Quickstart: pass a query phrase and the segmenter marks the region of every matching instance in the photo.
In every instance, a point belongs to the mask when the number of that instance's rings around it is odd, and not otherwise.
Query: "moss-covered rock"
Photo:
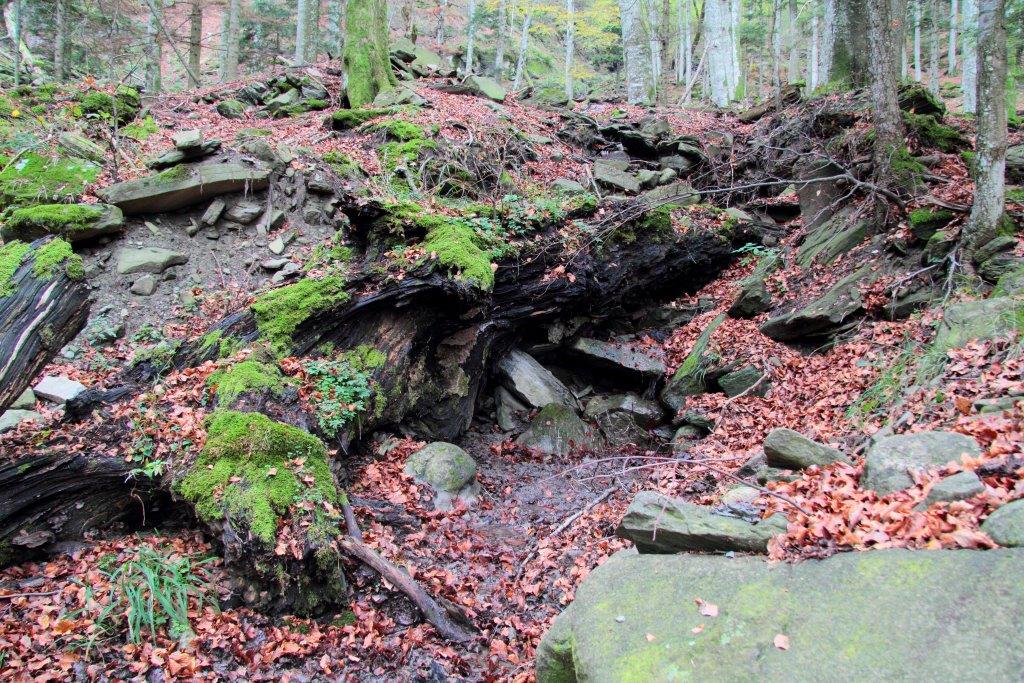
[[[838,554],[824,561],[769,563],[759,558],[700,555],[638,555],[623,551],[593,571],[577,589],[573,604],[557,618],[537,650],[536,670],[538,683],[683,681],[960,680],[1015,680],[1024,665],[1024,654],[1015,646],[1024,620],[1024,551],[919,550],[881,550]],[[718,617],[703,617],[694,602],[697,598],[718,606]],[[779,634],[787,636],[788,650],[772,645]]]
[[[220,406],[230,406],[243,394],[254,391],[267,391],[273,394],[280,394],[288,384],[294,384],[294,379],[284,376],[276,366],[252,360],[247,360],[211,374],[207,380],[207,386],[214,389]]]
[[[268,342],[275,353],[283,356],[291,352],[293,336],[299,326],[315,315],[345,302],[350,298],[345,288],[345,281],[339,276],[331,276],[318,280],[310,278],[305,278],[294,284],[267,292],[255,300],[251,306],[261,338]]]
[[[552,403],[542,408],[532,420],[527,430],[516,439],[517,444],[545,454],[563,457],[577,450],[591,450],[600,444],[600,437],[589,425],[579,418],[573,409],[558,403]]]
[[[336,111],[330,116],[330,120],[332,127],[336,130],[348,130],[357,128],[370,120],[391,114],[395,110],[387,108],[364,108],[362,109],[340,109]]]
[[[245,113],[245,105],[241,101],[234,99],[227,99],[219,102],[216,107],[217,113],[226,118],[233,119],[238,119],[243,117]]]
[[[724,313],[714,318],[697,339],[690,353],[674,374],[662,391],[660,398],[667,406],[676,411],[683,407],[686,397],[702,394],[706,391],[705,376],[710,361],[707,354],[711,336],[726,317]]]
[[[904,113],[904,120],[907,125],[916,135],[921,144],[927,147],[935,147],[946,153],[955,153],[969,147],[969,143],[956,129],[944,124],[940,123],[934,115],[922,115],[910,113]]]
[[[909,212],[908,222],[912,233],[917,239],[927,241],[936,231],[945,227],[954,218],[954,214],[947,210],[922,207]]]
[[[41,203],[62,202],[73,201],[84,192],[87,185],[95,181],[99,172],[99,167],[95,163],[73,158],[51,158],[42,156],[33,152],[28,152],[13,160],[0,174],[0,208],[12,205],[25,206]]]
[[[114,95],[99,91],[92,91],[82,95],[80,101],[82,111],[87,115],[107,120],[116,120],[119,125],[126,125],[135,119],[141,108],[141,99],[137,90],[124,85],[119,85],[116,89]]]
[[[117,207],[106,205],[68,204],[44,204],[16,209],[4,220],[0,233],[4,240],[15,240],[31,241],[47,235],[59,235],[72,242],[84,240],[121,231],[124,227],[123,213]]]

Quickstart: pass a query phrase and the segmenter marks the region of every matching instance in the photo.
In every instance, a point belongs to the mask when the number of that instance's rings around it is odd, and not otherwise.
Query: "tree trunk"
[[[735,92],[732,88],[733,60],[734,51],[731,42],[731,0],[705,0],[704,34],[707,42],[708,76],[710,80],[711,99],[718,107],[725,107],[729,105]]]
[[[973,207],[964,231],[968,255],[972,258],[977,249],[995,238],[1005,215],[1005,161],[1007,146],[1006,78],[1007,74],[1007,38],[1005,24],[1005,0],[980,0],[977,27],[977,53],[984,56],[979,65],[977,97],[977,131],[975,163],[975,190]]]
[[[809,95],[816,90],[819,84],[819,78],[820,56],[819,52],[820,48],[820,19],[816,8],[814,6],[812,19],[811,48],[808,63],[807,91]]]
[[[467,44],[465,62],[465,75],[471,75],[473,71],[474,54],[476,26],[476,15],[477,13],[476,0],[469,0],[467,11],[468,15],[467,20]]]
[[[320,51],[320,21],[322,6],[321,0],[307,0],[310,17],[307,26],[307,43],[306,62],[316,62]]]
[[[56,0],[55,17],[54,58],[53,56],[54,79],[58,82],[63,82],[65,79],[65,59],[66,55],[67,27],[68,0]]]
[[[649,87],[651,104],[657,102],[659,91],[662,61],[661,45],[659,35],[659,24],[657,8],[657,0],[635,0],[646,9],[646,24],[643,29],[647,36],[647,44],[650,60]]]
[[[189,67],[189,82],[191,89],[200,87],[202,37],[202,26],[203,8],[200,0],[192,0],[190,14],[189,51],[188,55]]]
[[[386,18],[386,8],[383,0],[349,0],[347,21],[348,33],[344,55],[344,60],[347,77],[349,103],[353,108],[372,103],[378,93],[392,90],[398,82],[391,68]]]
[[[513,92],[519,91],[525,71],[529,44],[529,31],[532,19],[532,9],[530,0],[528,0],[526,5],[524,18],[521,33],[515,72],[512,88]]]
[[[929,91],[938,96],[940,90],[939,77],[940,47],[941,35],[940,37],[941,25],[939,18],[939,0],[930,0],[929,13],[930,20],[929,31]]]
[[[977,39],[979,15],[978,10],[978,0],[963,0],[962,48],[963,52],[961,63],[962,71],[961,85],[963,97],[963,108],[965,112],[974,114],[977,110],[978,72],[979,57]]]
[[[573,64],[575,29],[575,7],[574,0],[566,0],[566,20],[565,45],[565,62],[564,81],[566,97],[571,103],[575,96],[573,80]]]
[[[782,0],[774,0],[772,28],[771,34],[772,46],[772,77],[774,97],[777,105],[781,98],[782,82],[781,76],[782,46]]]
[[[21,61],[22,57],[21,48],[23,32],[23,0],[14,0],[14,29],[12,39],[14,44],[13,55],[13,60],[14,82],[15,87],[19,86],[21,82]]]
[[[740,52],[740,39],[739,34],[740,28],[741,6],[740,0],[732,0],[730,7],[730,19],[729,23],[730,35],[729,39],[732,45],[731,58],[731,64],[730,97],[734,100],[742,99],[745,95],[745,83]]]
[[[838,20],[838,0],[824,0],[824,8],[822,30],[819,52],[819,86],[831,82]]]
[[[952,75],[956,73],[957,69],[957,54],[958,56],[957,42],[959,23],[959,15],[958,0],[950,0],[950,7],[948,41],[948,53],[947,74]]]
[[[788,5],[788,65],[787,78],[788,82],[792,83],[799,79],[799,53],[798,42],[800,38],[798,32],[798,17],[797,4],[796,0],[789,0]]]
[[[923,79],[922,46],[922,0],[914,0],[914,27],[913,40],[914,62],[914,80],[920,83]]]
[[[339,60],[344,52],[346,32],[347,10],[347,0],[338,0],[338,13],[337,24],[338,38],[336,46],[336,53]]]
[[[297,65],[303,65],[307,63],[308,43],[308,24],[310,16],[309,7],[310,0],[297,0],[295,45],[294,47],[293,62]]]
[[[898,104],[897,51],[904,35],[905,0],[871,0],[869,10],[869,26],[872,116],[875,131],[874,158],[876,183],[884,188],[893,184],[892,163],[894,155],[904,151],[902,114]]]
[[[620,0],[619,4],[625,81],[627,100],[630,104],[647,104],[652,102],[652,85],[648,82],[652,72],[649,45],[645,40],[645,32],[640,0]]]
[[[230,0],[229,10],[226,16],[226,28],[224,32],[222,52],[224,60],[223,64],[222,75],[222,81],[233,81],[238,78],[239,50],[240,0]]]
[[[496,34],[496,40],[495,55],[492,70],[493,78],[500,79],[504,76],[505,67],[504,63],[507,39],[509,28],[507,0],[500,0],[498,7],[498,24]]]
[[[163,5],[163,0],[154,0],[150,5],[150,11],[148,15],[146,35],[147,45],[146,74],[146,88],[151,93],[159,93],[162,88],[162,42],[160,32],[160,15]]]
[[[435,42],[437,47],[439,48],[444,44],[445,24],[445,15],[448,5],[448,0],[439,0],[438,5],[436,30],[435,31]]]
[[[32,244],[30,248],[18,247],[19,243],[10,243],[4,247],[8,250],[25,250],[21,263],[9,282],[0,289],[0,412],[6,409],[30,384],[42,369],[64,346],[72,341],[85,325],[89,312],[88,288],[81,278],[71,279],[63,266],[50,273],[36,273],[35,255],[47,242],[41,240]]]

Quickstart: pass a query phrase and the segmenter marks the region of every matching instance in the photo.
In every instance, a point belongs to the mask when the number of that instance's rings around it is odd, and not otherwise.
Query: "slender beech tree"
[[[160,33],[161,19],[160,15],[164,0],[153,0],[149,6],[150,11],[147,16],[146,33],[146,87],[149,92],[154,93],[160,92],[162,88],[162,41]]]
[[[903,150],[903,122],[898,100],[897,50],[902,43],[904,34],[905,0],[870,0],[868,10],[869,24],[872,118],[875,132],[874,157],[876,183],[884,187],[893,184],[892,162],[895,155]]]
[[[63,82],[66,78],[65,67],[67,36],[67,24],[69,8],[69,0],[56,0],[55,5],[55,29],[53,63],[54,79],[59,82]]]
[[[1007,39],[1005,24],[1005,0],[980,0],[976,35],[978,53],[983,56],[979,61],[977,100],[977,135],[975,149],[975,187],[973,207],[964,231],[964,240],[969,264],[978,249],[995,238],[1005,217],[1005,166],[1007,146],[1007,109],[1006,105]]]
[[[799,80],[799,46],[801,41],[801,37],[798,32],[798,12],[796,0],[788,0],[788,63],[787,80],[791,83]]]
[[[504,66],[507,38],[509,29],[508,12],[508,0],[500,0],[498,6],[495,54],[492,69],[492,75],[499,80],[504,72]]]
[[[646,39],[643,21],[641,0],[619,0],[620,19],[627,100],[630,104],[647,104],[653,101],[652,94],[653,88],[650,80],[652,72],[650,46]]]
[[[474,52],[475,45],[474,42],[476,31],[476,0],[469,0],[467,11],[468,15],[467,30],[467,45],[465,57],[465,72],[468,76],[473,73]]]
[[[444,43],[445,29],[445,16],[448,5],[448,0],[439,0],[437,11],[437,20],[435,32],[435,42],[437,47],[441,47]]]
[[[923,79],[922,50],[922,0],[913,0],[914,23],[913,26],[913,49],[914,71],[914,80],[920,83]]]
[[[707,45],[708,76],[712,101],[719,107],[724,107],[729,105],[736,93],[734,62],[734,47],[732,43],[732,5],[731,0],[705,0],[704,32]]]
[[[772,77],[774,92],[774,97],[778,100],[781,96],[782,29],[783,7],[783,0],[774,0],[773,15],[773,29],[771,33],[772,47]]]
[[[938,96],[939,91],[939,71],[941,32],[942,25],[939,20],[940,14],[940,5],[939,0],[929,0],[929,65],[928,69],[929,91]]]
[[[528,49],[529,45],[529,33],[532,20],[532,4],[531,0],[527,0],[524,11],[524,17],[520,37],[519,47],[512,90],[517,92],[520,87],[525,73]]]
[[[309,4],[310,0],[297,0],[296,11],[296,29],[293,62],[298,65],[302,65],[306,63],[307,59],[309,36],[309,29],[308,25],[310,17]]]
[[[838,0],[824,0],[819,55],[819,85],[830,82],[834,58],[836,38],[838,23]]]
[[[947,74],[951,75],[956,73],[958,60],[957,41],[959,25],[959,15],[958,0],[950,0],[949,28],[948,33],[948,55]]]
[[[962,33],[961,40],[963,52],[961,62],[962,73],[961,84],[963,99],[963,108],[965,112],[974,114],[977,109],[977,91],[978,63],[979,59],[977,39],[977,30],[979,17],[978,8],[978,0],[963,0],[962,7]]]
[[[222,37],[222,58],[221,81],[235,81],[238,76],[239,50],[240,0],[230,0],[229,9],[224,18],[225,25]]]
[[[575,28],[575,5],[574,0],[566,0],[566,22],[564,59],[565,63],[564,80],[566,98],[570,101],[574,99],[573,67]]]
[[[22,52],[21,48],[23,29],[23,13],[22,8],[23,0],[14,0],[13,8],[14,10],[14,29],[12,38],[14,43],[13,58],[14,84],[16,87],[20,84],[21,78]]]
[[[397,83],[390,61],[386,6],[383,0],[348,0],[347,33],[344,55],[344,63],[347,79],[347,90],[349,102],[353,108],[372,103],[373,99],[381,92],[392,90]]]
[[[202,29],[203,7],[200,0],[192,0],[190,7],[189,22],[189,44],[188,59],[189,65],[188,74],[189,86],[197,89],[200,85],[202,37]]]

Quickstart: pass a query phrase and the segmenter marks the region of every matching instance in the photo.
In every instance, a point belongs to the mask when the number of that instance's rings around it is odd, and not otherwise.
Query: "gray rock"
[[[42,416],[35,411],[19,409],[11,409],[0,414],[0,434],[11,430],[18,426],[21,422],[28,420],[38,422],[42,420]]]
[[[176,149],[186,152],[191,152],[200,148],[203,143],[203,134],[201,130],[196,129],[192,129],[178,132],[172,135],[172,141]]]
[[[263,213],[264,209],[263,205],[253,202],[245,201],[241,201],[229,208],[224,215],[227,219],[242,225],[247,225],[251,223]]]
[[[781,266],[781,259],[775,256],[767,256],[759,259],[756,267],[752,274],[740,282],[742,288],[728,311],[728,316],[735,318],[751,318],[770,309],[772,304],[772,297],[767,285],[767,279],[775,270]]]
[[[496,419],[500,428],[505,431],[510,431],[514,429],[518,426],[516,415],[520,413],[524,413],[530,409],[513,396],[508,390],[499,385],[495,391]]]
[[[170,267],[187,263],[189,259],[188,255],[177,251],[154,247],[146,247],[144,248],[123,248],[119,250],[117,258],[117,273],[124,275],[138,273],[149,273],[158,274]]]
[[[527,430],[517,438],[516,444],[550,455],[563,457],[576,450],[593,448],[599,443],[599,439],[590,426],[582,421],[571,408],[559,403],[551,403],[540,410],[531,422]]]
[[[706,392],[705,376],[708,361],[706,355],[711,336],[725,318],[725,314],[720,314],[704,329],[692,348],[690,353],[661,392],[660,398],[667,406],[676,411],[682,408],[687,397],[698,395]]]
[[[558,178],[552,183],[552,187],[556,192],[571,193],[585,193],[586,191],[583,185],[576,181],[562,178]]]
[[[837,449],[812,441],[796,431],[785,428],[778,428],[772,430],[767,436],[763,445],[767,464],[772,467],[783,469],[798,470],[813,466],[826,466],[836,462],[850,462],[847,458]]]
[[[1013,318],[1024,311],[1024,302],[1008,297],[1002,296],[978,301],[972,301],[954,304],[945,307],[942,320],[937,328],[934,343],[935,348],[942,351],[961,347],[969,341],[976,339],[987,339],[1010,332],[1014,325]]]
[[[105,163],[107,156],[107,150],[98,144],[81,135],[68,131],[60,133],[58,140],[60,145],[73,155],[91,161],[99,163]]]
[[[131,286],[131,293],[140,296],[151,296],[157,290],[157,279],[152,275],[146,274],[137,279]]]
[[[1007,547],[1019,547],[1024,546],[1024,499],[1019,499],[1003,505],[994,511],[982,524],[980,528],[994,541],[1000,545]]]
[[[239,101],[232,98],[227,100],[223,100],[217,104],[216,111],[223,117],[231,119],[237,119],[243,117],[245,112],[245,105]]]
[[[71,224],[55,224],[51,218],[38,215],[38,209],[52,207],[50,205],[35,207],[37,212],[15,210],[0,226],[0,236],[6,241],[20,240],[30,242],[48,235],[58,235],[73,243],[119,233],[125,229],[123,212],[118,207],[103,204],[76,205],[94,214],[91,218],[81,220]],[[68,209],[68,205],[51,205],[56,211]]]
[[[87,388],[82,384],[63,376],[46,376],[33,387],[36,396],[53,403],[62,404],[76,397]]]
[[[752,503],[762,495],[761,491],[752,487],[739,485],[731,488],[724,493],[721,499],[722,505],[728,505],[740,503]]]
[[[601,396],[591,399],[586,406],[586,415],[597,423],[609,443],[618,446],[629,444],[644,444],[650,441],[649,429],[654,427],[664,419],[664,411],[658,403],[640,398],[637,394],[628,393],[609,396]]]
[[[667,369],[663,362],[631,347],[628,343],[616,343],[587,338],[579,338],[569,348],[576,354],[584,358],[597,369],[616,373],[643,382],[657,379],[665,375]]]
[[[638,555],[624,550],[591,572],[577,589],[573,603],[555,621],[536,652],[537,683],[653,681],[1016,681],[1024,669],[1024,652],[1019,645],[1024,626],[1024,550],[883,550],[837,554],[823,561],[772,564],[757,557],[727,557],[708,555]],[[718,617],[703,617],[694,602],[697,597],[718,606]],[[789,650],[782,650],[772,644],[778,634],[788,636]]]
[[[881,439],[867,452],[861,483],[863,488],[877,491],[882,496],[914,485],[909,471],[922,471],[940,467],[952,461],[960,461],[963,456],[977,457],[980,453],[980,448],[974,439],[958,433],[934,431],[892,436]]]
[[[952,502],[971,498],[985,491],[985,486],[978,476],[972,471],[963,471],[945,478],[935,483],[932,487],[924,502],[924,507],[939,502]]]
[[[636,177],[614,167],[606,161],[601,160],[595,163],[593,171],[594,178],[598,184],[610,189],[632,194],[639,192],[641,188],[639,181]]]
[[[824,265],[829,264],[841,255],[851,250],[865,240],[869,232],[869,223],[858,218],[853,209],[840,212],[811,232],[800,247],[796,260],[801,267],[808,268],[816,261]]]
[[[838,282],[822,296],[791,312],[771,318],[760,327],[760,332],[777,341],[793,341],[797,339],[827,335],[834,332],[863,310],[863,300],[861,294],[861,285],[873,279],[871,264],[867,264],[862,268]]]
[[[734,397],[746,392],[757,385],[748,395],[764,397],[770,387],[770,380],[766,379],[762,380],[764,373],[757,367],[749,365],[724,375],[718,379],[718,383],[723,392],[730,397]]]
[[[404,467],[405,473],[433,488],[437,495],[434,502],[436,509],[450,509],[457,498],[469,503],[477,496],[476,476],[477,466],[474,460],[462,449],[454,444],[443,442],[433,442],[409,457]]]
[[[221,198],[215,198],[210,204],[202,216],[201,221],[202,224],[208,226],[212,226],[217,223],[226,208],[226,202]]]
[[[502,102],[506,98],[507,92],[498,82],[491,78],[482,76],[470,76],[464,83],[471,93],[479,96],[484,97],[496,102]]]
[[[1006,177],[1010,182],[1019,183],[1024,183],[1024,144],[1019,144],[1008,147],[1006,154],[1006,166],[1005,173]]]
[[[260,263],[261,268],[268,271],[277,271],[284,267],[287,263],[291,262],[286,258],[276,258],[274,259],[269,259],[265,260]]]
[[[618,536],[633,541],[641,553],[674,553],[682,551],[721,551],[766,552],[768,541],[774,536],[787,531],[787,521],[782,515],[776,514],[756,524],[733,517],[715,514],[711,508],[668,497],[654,491],[642,491],[634,497],[616,532]]]
[[[284,240],[279,236],[273,239],[268,245],[268,248],[273,254],[278,255],[282,254],[285,250],[286,246]]]
[[[577,407],[576,399],[565,385],[531,356],[520,350],[514,349],[498,363],[497,370],[505,385],[516,397],[530,407],[539,408],[552,403],[558,403],[568,406]]]
[[[259,190],[268,186],[270,173],[268,169],[253,166],[240,162],[220,163],[210,162],[201,164],[179,165],[155,175],[115,184],[99,190],[95,193],[108,203],[117,206],[127,215],[168,212],[194,205],[212,197],[227,193]]]
[[[21,410],[25,410],[29,411],[34,409],[37,401],[36,397],[31,388],[26,388],[15,400],[10,406],[11,409]]]
[[[301,270],[299,265],[291,261],[287,261],[284,266],[273,275],[271,279],[275,284],[283,281],[286,279],[297,276]]]

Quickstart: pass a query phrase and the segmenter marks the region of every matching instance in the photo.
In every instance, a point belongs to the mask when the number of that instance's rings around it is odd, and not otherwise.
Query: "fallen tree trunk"
[[[3,257],[9,268],[18,265],[5,283],[0,269],[0,413],[10,406],[61,348],[74,339],[86,323],[89,309],[88,290],[82,275],[80,258],[73,254],[69,245],[61,239],[35,241],[31,246],[16,241],[3,246]]]

